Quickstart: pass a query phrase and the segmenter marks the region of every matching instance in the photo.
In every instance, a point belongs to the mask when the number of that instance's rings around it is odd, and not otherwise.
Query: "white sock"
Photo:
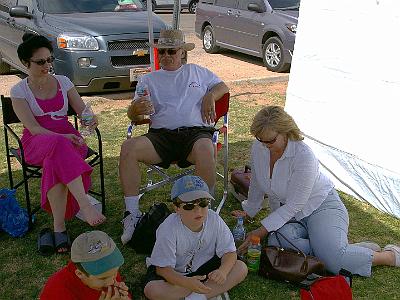
[[[140,196],[138,195],[136,196],[132,196],[124,197],[125,201],[126,211],[132,212],[140,210],[139,209],[139,202]]]
[[[206,300],[207,298],[204,294],[200,294],[193,292],[192,293],[185,297],[184,299],[187,300]]]

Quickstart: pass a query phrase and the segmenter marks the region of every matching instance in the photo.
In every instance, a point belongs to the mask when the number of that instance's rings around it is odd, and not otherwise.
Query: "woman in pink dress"
[[[85,105],[71,81],[65,76],[48,74],[54,59],[52,55],[53,48],[50,41],[45,37],[26,33],[23,38],[23,43],[18,46],[18,55],[22,63],[27,67],[29,76],[18,83],[11,90],[12,107],[24,126],[24,130],[21,138],[27,164],[43,166],[41,189],[41,205],[44,210],[52,213],[53,217],[54,235],[51,229],[43,229],[39,236],[39,251],[44,255],[51,254],[54,250],[59,253],[69,252],[70,242],[66,229],[65,220],[73,217],[80,210],[88,223],[92,226],[105,222],[105,217],[90,204],[87,193],[91,183],[90,176],[92,169],[84,160],[87,154],[87,147],[79,133],[67,119],[68,104],[72,107],[80,117]],[[90,125],[93,129],[98,125],[96,116]]]

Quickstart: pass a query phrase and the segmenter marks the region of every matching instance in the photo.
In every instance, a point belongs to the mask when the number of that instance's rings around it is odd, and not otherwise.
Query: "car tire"
[[[284,72],[288,70],[291,64],[285,63],[285,56],[283,45],[279,37],[273,36],[275,37],[271,37],[264,43],[262,51],[264,64],[269,71],[280,72]]]
[[[11,68],[9,64],[5,63],[2,59],[2,55],[0,53],[0,75],[2,75],[9,74],[10,72],[10,68]]]
[[[189,4],[189,5],[188,9],[191,14],[195,14],[196,12],[199,0],[192,0]]]
[[[213,30],[213,28],[209,25],[205,27],[202,32],[202,37],[203,49],[208,53],[216,53],[219,51],[220,47],[215,44],[215,36]]]

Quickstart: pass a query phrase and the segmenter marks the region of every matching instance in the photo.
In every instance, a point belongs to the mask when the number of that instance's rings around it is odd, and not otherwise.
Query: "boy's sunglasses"
[[[189,211],[194,209],[197,205],[203,208],[208,207],[210,202],[210,200],[206,198],[204,198],[193,202],[185,203],[181,203],[177,205],[180,206],[185,210]]]
[[[46,59],[34,60],[30,60],[30,61],[35,63],[40,66],[42,66],[46,64],[47,63],[51,64],[55,59],[54,56],[51,56]]]
[[[164,55],[166,53],[169,55],[174,55],[180,50],[178,49],[158,49],[158,53],[161,55]]]

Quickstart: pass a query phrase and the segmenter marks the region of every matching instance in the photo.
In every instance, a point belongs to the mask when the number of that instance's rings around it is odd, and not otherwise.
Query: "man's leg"
[[[213,193],[215,188],[215,182],[216,178],[215,167],[214,145],[212,144],[212,140],[208,138],[199,138],[194,144],[190,153],[186,160],[195,165],[195,174],[201,177],[207,184],[211,192]]]
[[[152,164],[156,164],[161,162],[161,158],[157,153],[153,145],[148,138],[144,136],[133,138],[127,140],[122,144],[121,149],[119,165],[119,175],[125,199],[125,203],[126,209],[123,221],[124,229],[121,238],[122,243],[125,244],[131,239],[137,222],[140,217],[141,213],[139,210],[139,189],[141,178],[139,162],[142,162]]]

